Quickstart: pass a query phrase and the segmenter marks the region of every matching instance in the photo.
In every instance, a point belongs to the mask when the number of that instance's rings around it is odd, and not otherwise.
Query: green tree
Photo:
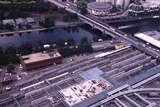
[[[7,65],[8,64],[8,60],[6,56],[3,51],[2,47],[0,47],[0,65]]]
[[[75,44],[76,44],[74,39],[73,38],[69,38],[67,41],[69,46],[75,46]]]
[[[17,51],[16,47],[11,45],[12,46],[8,46],[5,51],[5,54],[7,55],[11,54],[9,55],[16,55]]]
[[[13,64],[9,64],[7,67],[7,72],[10,73],[14,73],[15,71],[15,66]]]
[[[63,38],[59,38],[56,43],[57,46],[60,47],[64,47],[65,45],[65,39]]]
[[[5,54],[8,60],[8,62],[12,63],[16,63],[14,64],[19,63],[19,57],[17,55],[17,48],[13,46],[8,46],[5,51]]]
[[[28,43],[27,43],[25,44],[24,44],[18,48],[18,49],[19,52],[17,52],[23,55],[29,54],[32,53],[33,49],[32,44]]]
[[[85,0],[78,0],[76,1],[77,7],[81,12],[83,14],[85,14],[87,11],[87,1]]]
[[[46,27],[46,28],[51,27],[55,25],[55,18],[52,16],[49,16],[45,17],[44,21],[41,21],[40,24],[41,26]]]
[[[80,42],[80,44],[88,44],[88,38],[87,37],[83,37]]]

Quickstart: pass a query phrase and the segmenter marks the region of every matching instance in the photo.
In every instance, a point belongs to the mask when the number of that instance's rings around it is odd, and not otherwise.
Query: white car
[[[12,88],[8,86],[4,89],[6,89],[6,91],[12,90],[10,89]]]

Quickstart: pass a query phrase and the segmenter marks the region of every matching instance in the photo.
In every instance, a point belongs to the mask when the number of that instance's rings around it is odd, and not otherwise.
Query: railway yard
[[[108,94],[106,94],[106,98],[100,99],[103,101],[97,102],[91,102],[93,103],[87,106],[91,106],[96,107],[100,105],[106,107],[147,107],[145,106],[151,107],[155,107],[159,103],[158,100],[160,98],[159,94],[160,90],[158,89],[159,83],[160,85],[159,78],[159,72],[160,66],[158,61],[150,56],[130,46],[126,48],[113,53],[109,53],[104,56],[99,55],[99,57],[94,57],[97,55],[93,54],[84,57],[79,60],[76,60],[59,66],[52,69],[44,69],[45,73],[41,75],[24,82],[19,82],[10,90],[6,94],[5,91],[0,99],[0,105],[3,107],[65,107],[64,98],[60,91],[66,88],[85,81],[81,74],[86,71],[96,67],[104,73],[99,76],[112,83],[112,87],[104,92]],[[155,95],[155,93],[158,93],[156,97],[153,98],[149,96],[151,94]],[[152,84],[153,80],[157,81]],[[150,77],[153,76],[153,79]]]

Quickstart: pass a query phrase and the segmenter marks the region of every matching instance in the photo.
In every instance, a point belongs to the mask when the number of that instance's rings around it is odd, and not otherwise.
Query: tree
[[[6,23],[5,28],[11,31],[15,30],[14,29],[14,26],[9,24],[7,24]]]
[[[110,9],[111,13],[113,13],[118,11],[118,10],[116,6],[117,5],[113,5],[111,11]]]
[[[18,48],[19,53],[23,55],[29,54],[32,53],[33,49],[32,44],[28,43],[24,44]]]
[[[0,54],[3,54],[3,50],[1,46],[0,49]]]
[[[80,42],[80,44],[88,44],[88,38],[87,37],[83,37]]]
[[[7,67],[7,72],[10,73],[14,73],[15,71],[15,66],[13,64],[9,64]]]
[[[60,47],[64,47],[65,45],[65,39],[63,38],[59,38],[56,43],[56,45]]]
[[[77,0],[76,5],[77,3],[77,8],[79,9],[82,14],[88,13],[87,12],[87,4],[86,0]]]
[[[76,44],[74,39],[73,38],[69,38],[67,41],[69,46],[75,46],[75,44]]]
[[[6,56],[3,51],[2,47],[0,47],[0,65],[7,65],[8,64],[8,60]]]
[[[4,54],[0,54],[0,65],[3,65],[4,66],[8,64],[8,59],[6,55]]]
[[[88,41],[88,39],[89,38],[86,37],[82,38],[78,47],[78,48],[80,52],[80,53],[93,52],[92,46],[91,45]]]
[[[16,47],[11,45],[12,46],[8,46],[5,51],[5,54],[8,55],[16,55],[17,51]]]
[[[49,16],[45,17],[44,21],[41,21],[40,24],[41,26],[46,27],[46,28],[51,27],[55,25],[55,18],[52,16]]]
[[[8,62],[17,64],[18,62],[19,64],[19,57],[17,55],[17,48],[13,46],[8,46],[5,51],[5,54],[8,60]]]
[[[78,19],[78,18],[77,14],[68,12],[65,12],[63,17],[63,21],[77,21]]]
[[[89,52],[89,53],[93,52],[93,50],[92,46],[88,43],[84,44],[79,44],[78,49],[80,53],[85,53]]]

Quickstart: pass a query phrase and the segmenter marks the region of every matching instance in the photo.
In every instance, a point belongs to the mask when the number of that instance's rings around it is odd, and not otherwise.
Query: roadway
[[[150,55],[155,58],[159,59],[160,61],[160,52],[158,52],[156,51],[151,49],[147,46],[144,47],[145,44],[143,42],[139,43],[139,41],[135,41],[133,38],[135,37],[130,37],[132,36],[126,34],[122,32],[117,29],[110,26],[106,23],[105,23],[101,20],[95,18],[90,15],[86,14],[88,15],[82,15],[79,11],[74,5],[64,2],[59,2],[55,0],[48,0],[49,2],[54,4],[60,7],[64,8],[68,11],[74,13],[76,13],[79,17],[80,19],[94,27],[95,27],[106,33],[111,35],[113,37],[117,37],[126,41],[130,43],[135,47],[140,50]],[[65,5],[68,4],[69,4],[69,6]]]

